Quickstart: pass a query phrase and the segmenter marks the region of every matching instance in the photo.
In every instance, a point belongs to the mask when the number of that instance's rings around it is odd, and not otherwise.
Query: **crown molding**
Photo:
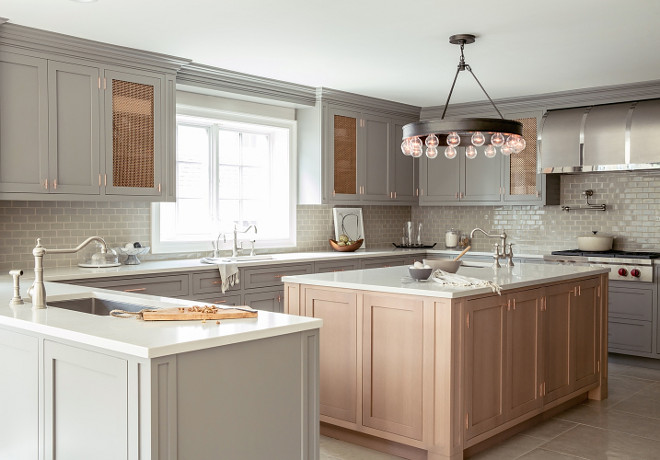
[[[605,86],[573,90],[522,97],[498,99],[494,101],[502,113],[511,113],[542,110],[558,109],[650,99],[660,98],[660,80],[649,81],[630,84]],[[453,117],[468,116],[487,113],[497,114],[488,100],[455,104],[451,104],[448,109],[448,116]],[[421,115],[422,119],[429,119],[441,117],[444,106],[423,107]]]
[[[310,107],[315,105],[316,97],[315,88],[308,86],[237,72],[192,62],[183,66],[177,75],[177,84],[192,86],[198,86],[227,93],[240,94],[254,98],[290,103],[296,106]]]
[[[192,61],[188,59],[109,44],[23,26],[10,23],[5,23],[0,28],[0,44],[24,50],[78,59],[90,60],[111,65],[120,64],[137,68],[159,69],[171,73],[175,73],[185,64]]]
[[[387,100],[375,98],[323,87],[318,87],[316,91],[317,100],[321,102],[329,102],[335,105],[344,106],[348,108],[369,111],[376,111],[398,117],[419,119],[421,108],[419,107]]]

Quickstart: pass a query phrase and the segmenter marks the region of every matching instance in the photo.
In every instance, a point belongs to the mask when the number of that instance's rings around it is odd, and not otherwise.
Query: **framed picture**
[[[361,208],[333,208],[333,212],[335,236],[335,240],[338,241],[340,235],[344,234],[348,236],[351,241],[355,241],[359,239],[365,239],[365,240],[361,247],[366,248],[366,240],[364,234],[363,217]]]

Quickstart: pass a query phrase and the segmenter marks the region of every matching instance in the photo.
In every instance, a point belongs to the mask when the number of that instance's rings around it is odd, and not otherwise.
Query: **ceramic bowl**
[[[433,271],[433,268],[416,268],[412,266],[409,266],[409,273],[411,277],[412,278],[417,281],[423,280],[427,280]]]
[[[340,246],[337,241],[330,239],[329,241],[332,248],[337,251],[344,252],[351,252],[356,250],[360,248],[363,243],[363,239],[356,240],[352,245],[348,245]]]
[[[433,270],[438,269],[442,270],[449,273],[456,273],[462,263],[461,259],[457,261],[446,259],[423,259],[423,264],[432,267]]]

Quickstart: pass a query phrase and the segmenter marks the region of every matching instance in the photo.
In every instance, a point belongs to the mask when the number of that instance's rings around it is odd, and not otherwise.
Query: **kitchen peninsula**
[[[285,312],[324,319],[324,326],[320,336],[320,393],[321,433],[412,459],[462,459],[465,449],[479,450],[490,438],[506,431],[510,434],[516,426],[551,409],[557,410],[582,400],[607,398],[607,269],[536,264],[518,264],[513,267],[461,267],[459,274],[494,282],[502,288],[500,296],[489,288],[446,287],[431,280],[416,283],[408,275],[407,266],[285,277]]]
[[[319,458],[318,414],[318,320],[261,311],[256,318],[198,321],[149,321],[98,315],[66,309],[67,300],[96,298],[115,305],[131,304],[144,308],[192,306],[200,302],[47,282],[48,303],[57,302],[66,308],[33,309],[28,301],[21,305],[0,304],[0,408],[0,459],[64,458],[69,459],[209,459],[214,458],[251,459],[274,458],[307,460]],[[0,281],[0,297],[12,299],[12,286],[10,281]],[[27,285],[20,291],[24,299]]]

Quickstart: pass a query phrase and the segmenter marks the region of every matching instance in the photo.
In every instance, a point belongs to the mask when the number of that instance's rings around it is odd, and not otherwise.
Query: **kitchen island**
[[[197,321],[148,322],[132,318],[101,316],[49,306],[41,310],[33,310],[30,304],[7,306],[13,295],[10,282],[0,282],[0,295],[7,299],[0,306],[0,429],[0,458],[23,459],[185,459],[220,458],[261,459],[265,458],[318,459],[318,331],[322,324],[320,320],[259,311],[257,318]],[[197,302],[46,282],[48,302],[92,298],[150,308],[192,306]],[[21,294],[26,298],[24,285]]]
[[[501,287],[501,295],[488,288],[445,287],[433,281],[415,282],[408,275],[408,267],[398,267],[285,277],[285,312],[324,319],[324,328],[320,335],[320,393],[321,433],[412,459],[462,459],[466,450],[475,451],[487,445],[492,437],[510,435],[524,422],[588,398],[599,399],[607,398],[607,269],[537,264],[520,264],[510,268],[462,267],[459,274],[490,281]]]

